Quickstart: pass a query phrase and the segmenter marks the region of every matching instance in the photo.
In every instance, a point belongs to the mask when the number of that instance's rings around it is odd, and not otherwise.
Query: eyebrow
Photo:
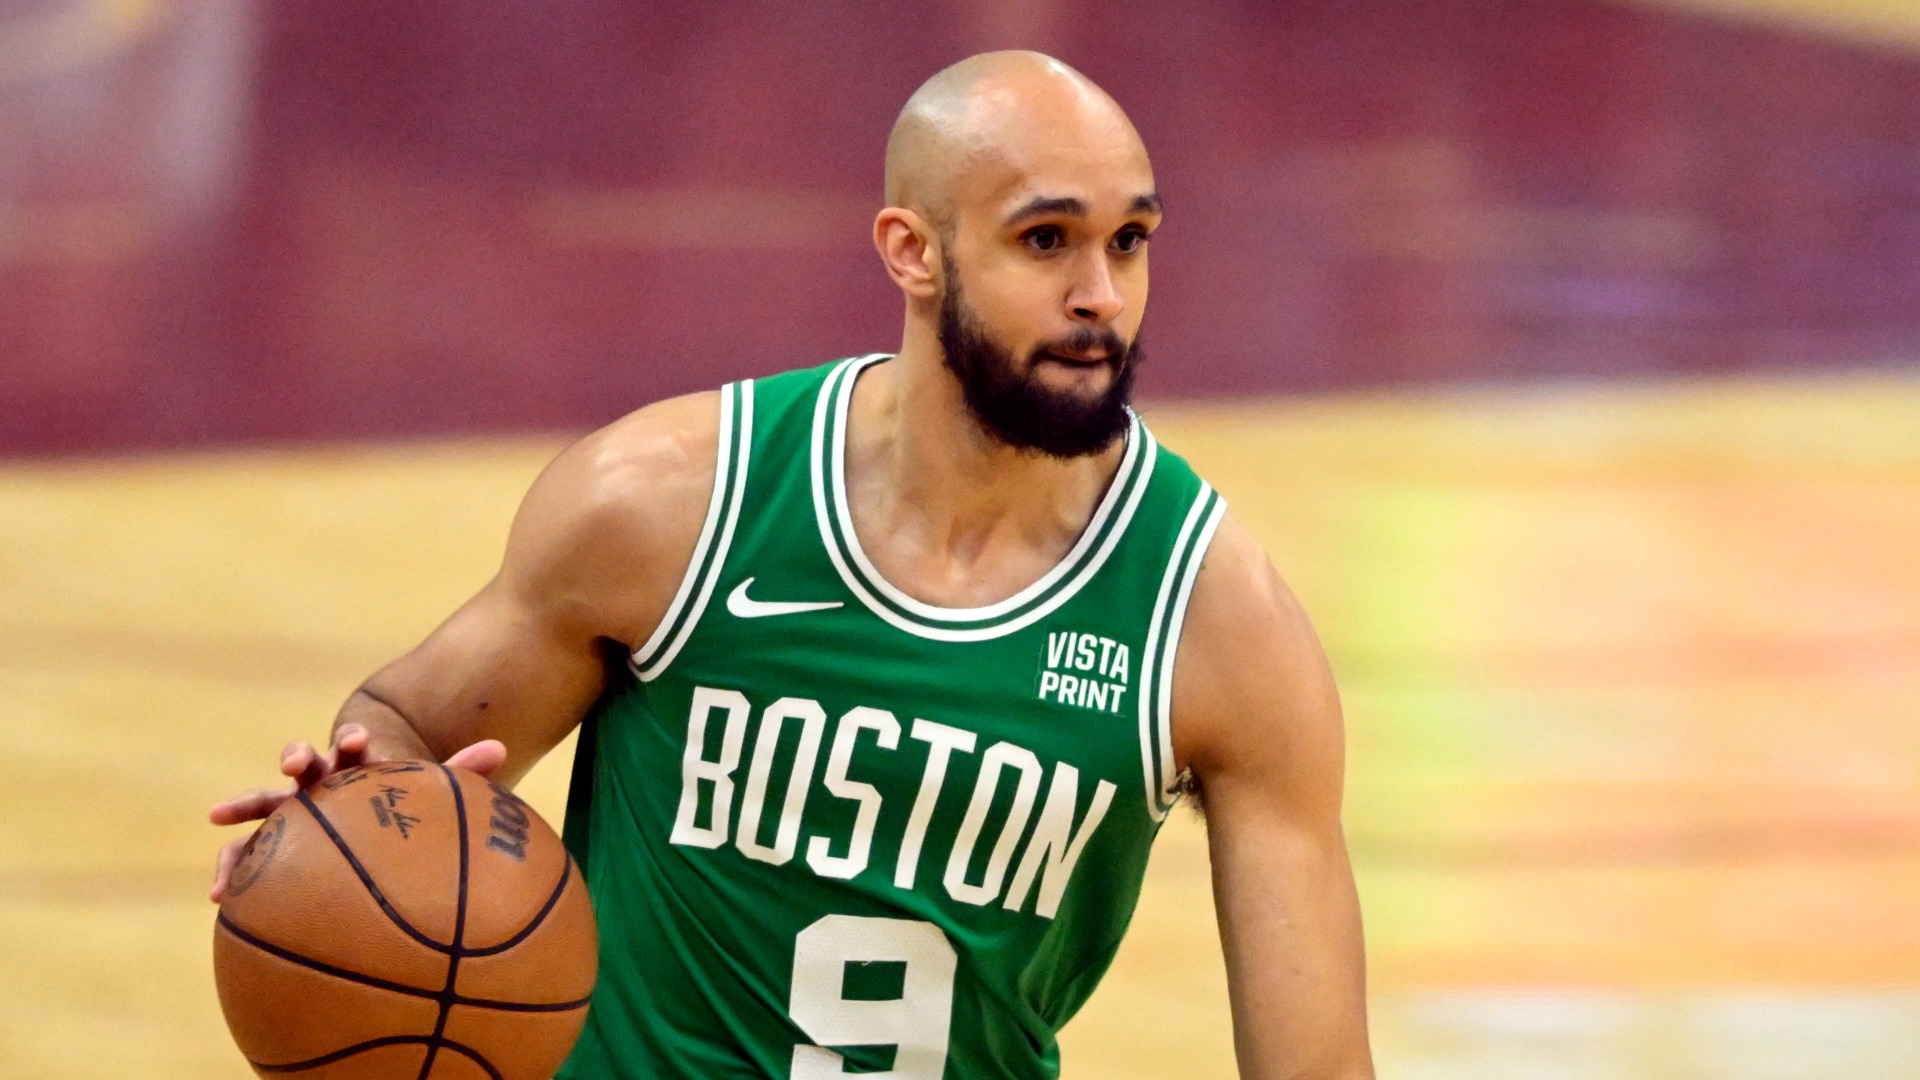
[[[1024,204],[1007,216],[1005,224],[1012,225],[1028,218],[1056,215],[1082,217],[1088,216],[1089,210],[1085,201],[1075,197],[1054,197],[1038,196]],[[1127,210],[1129,215],[1162,212],[1162,201],[1156,192],[1150,192],[1134,197]]]

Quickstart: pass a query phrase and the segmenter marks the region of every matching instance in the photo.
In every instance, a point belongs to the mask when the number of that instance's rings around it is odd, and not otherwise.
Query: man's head
[[[1078,72],[1038,53],[1006,52],[973,56],[936,75],[911,96],[888,140],[885,209],[875,221],[875,239],[890,272],[909,298],[909,317],[934,335],[974,414],[991,434],[1011,445],[1067,458],[1098,451],[1125,429],[1127,397],[1139,358],[1136,341],[1147,294],[1146,238],[1161,220],[1150,164],[1136,131],[1115,102]]]

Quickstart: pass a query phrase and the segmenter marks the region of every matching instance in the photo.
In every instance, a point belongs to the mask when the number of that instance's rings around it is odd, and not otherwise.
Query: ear
[[[873,229],[874,244],[890,276],[910,299],[931,299],[939,294],[940,237],[937,230],[917,212],[899,207],[887,207],[876,216]]]

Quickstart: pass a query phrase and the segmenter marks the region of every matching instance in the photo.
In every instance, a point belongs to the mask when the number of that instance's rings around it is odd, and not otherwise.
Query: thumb
[[[444,764],[468,769],[483,776],[488,776],[497,771],[505,762],[507,754],[504,744],[497,740],[487,739],[472,744],[456,752],[447,759]]]

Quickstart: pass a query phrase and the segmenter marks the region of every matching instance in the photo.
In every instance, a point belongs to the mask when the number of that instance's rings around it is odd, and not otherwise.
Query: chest
[[[861,882],[875,891],[937,894],[956,904],[1051,916],[1073,862],[1090,846],[1136,845],[1152,833],[1139,799],[1141,759],[1135,689],[1139,643],[1120,632],[1049,624],[982,642],[932,642],[888,630],[863,611],[834,608],[710,625],[667,676],[645,686],[647,747],[634,761],[660,774],[649,782],[676,847],[714,850],[818,878]]]

